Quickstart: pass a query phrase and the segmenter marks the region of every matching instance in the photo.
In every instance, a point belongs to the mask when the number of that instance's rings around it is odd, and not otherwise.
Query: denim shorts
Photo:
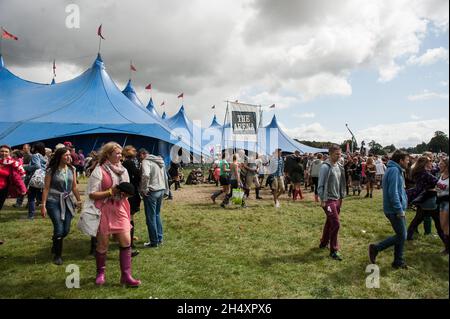
[[[444,201],[439,204],[440,206],[440,211],[443,212],[449,213],[449,203],[448,201]]]

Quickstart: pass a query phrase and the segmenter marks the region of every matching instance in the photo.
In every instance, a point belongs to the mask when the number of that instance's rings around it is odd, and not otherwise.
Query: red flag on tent
[[[180,98],[184,98],[184,93],[182,93],[177,97]]]
[[[56,76],[56,62],[54,59],[53,64],[53,71],[55,78]]]
[[[132,63],[130,63],[130,70],[135,71],[136,71],[138,70],[134,67]]]
[[[102,38],[104,41],[105,39],[102,34],[102,25],[100,25],[98,29],[98,33],[97,31],[98,36]]]
[[[2,31],[2,38],[5,39],[16,40],[17,42],[18,38],[18,37],[8,32],[2,27],[1,29]]]
[[[151,83],[149,84],[144,88],[147,90],[151,90],[152,88],[152,84]]]
[[[165,101],[163,101],[160,106],[164,106],[165,105]]]

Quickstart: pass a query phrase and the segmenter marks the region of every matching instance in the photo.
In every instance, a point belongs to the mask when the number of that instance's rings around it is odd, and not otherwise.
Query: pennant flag
[[[134,64],[130,63],[130,70],[133,71],[137,71],[137,69],[132,65]]]
[[[105,39],[102,34],[102,25],[100,25],[98,29],[98,32],[97,33],[100,38],[101,36],[101,39],[105,40]]]
[[[160,106],[164,106],[165,105],[165,101],[163,101]]]
[[[275,108],[275,104],[274,104],[269,107],[272,108],[270,109]]]
[[[214,106],[213,104],[212,109],[215,109],[215,105]]]
[[[17,41],[18,39],[18,37],[8,32],[2,27],[1,30],[2,28],[2,38],[4,39],[8,39]]]
[[[180,98],[184,98],[184,93],[182,93],[177,97]]]
[[[147,90],[151,90],[152,88],[152,84],[151,83],[149,84],[144,88]]]

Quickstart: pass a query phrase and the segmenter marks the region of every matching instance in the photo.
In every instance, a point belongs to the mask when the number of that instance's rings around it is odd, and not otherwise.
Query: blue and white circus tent
[[[258,133],[257,142],[247,141],[237,141],[233,140],[230,123],[228,123],[224,126],[218,123],[216,116],[214,116],[210,126],[204,130],[203,147],[204,153],[209,152],[220,143],[222,149],[242,149],[251,152],[256,152],[263,155],[271,155],[277,148],[281,148],[284,153],[293,153],[299,150],[301,154],[312,153],[327,153],[328,149],[323,149],[311,147],[298,142],[289,137],[282,129],[279,125],[275,115],[268,125],[258,129]],[[217,150],[214,151],[217,155]]]
[[[266,154],[271,154],[278,148],[282,149],[283,152],[289,153],[293,153],[298,150],[301,154],[312,153],[326,153],[329,151],[327,149],[323,149],[311,147],[298,142],[289,137],[281,128],[278,123],[276,116],[274,115],[271,121],[268,125],[263,128],[259,129],[258,139],[260,148],[264,149]]]
[[[171,117],[164,120],[164,121],[172,131],[176,135],[185,141],[190,141],[191,148],[196,152],[193,153],[202,153],[202,138],[203,130],[200,126],[196,125],[187,117],[184,106],[182,105],[177,113]],[[206,152],[205,155],[209,155]]]
[[[146,109],[130,101],[119,89],[107,73],[102,59],[99,54],[92,66],[79,76],[71,80],[51,85],[39,84],[22,80],[6,69],[2,60],[0,67],[0,144],[7,144],[13,146],[40,141],[45,141],[47,145],[52,146],[66,140],[70,140],[78,147],[88,151],[98,148],[104,143],[112,140],[124,145],[132,144],[136,147],[145,147],[155,154],[160,154],[168,159],[170,146],[176,144],[185,150],[196,151],[190,147],[188,143],[178,136],[173,135],[167,127],[163,127]]]

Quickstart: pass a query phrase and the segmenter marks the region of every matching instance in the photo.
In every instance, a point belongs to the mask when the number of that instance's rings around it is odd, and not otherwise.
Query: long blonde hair
[[[105,163],[107,159],[112,153],[115,149],[119,148],[121,152],[122,150],[122,148],[118,143],[114,142],[110,142],[104,145],[103,145],[98,155],[98,159],[99,165],[101,165]]]

